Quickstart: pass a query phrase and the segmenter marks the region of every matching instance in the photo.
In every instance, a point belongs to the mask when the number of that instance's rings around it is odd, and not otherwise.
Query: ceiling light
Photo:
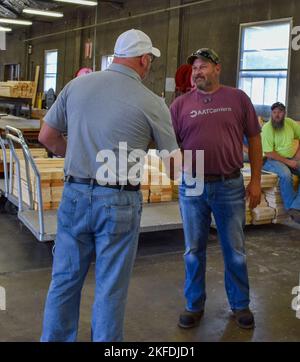
[[[0,26],[0,32],[4,31],[2,32],[9,32],[13,30],[11,28],[3,27]]]
[[[32,22],[30,21],[24,20],[12,19],[4,18],[0,18],[0,23],[10,24],[27,25],[32,25]]]
[[[51,11],[39,10],[40,9],[25,8],[24,10],[23,8],[23,13],[25,13],[37,15],[53,17],[63,17],[63,13]]]
[[[98,5],[97,1],[93,1],[79,0],[55,0],[53,1],[59,2],[68,3],[84,5],[91,6],[96,6]]]

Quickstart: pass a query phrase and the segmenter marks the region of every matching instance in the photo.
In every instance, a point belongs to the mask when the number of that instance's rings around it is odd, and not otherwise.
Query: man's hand
[[[246,201],[250,200],[249,201],[249,207],[251,210],[255,208],[260,204],[261,200],[261,186],[260,181],[253,181],[252,179],[246,189]]]
[[[289,167],[293,169],[297,169],[298,167],[298,162],[295,160],[287,160],[286,163]]]

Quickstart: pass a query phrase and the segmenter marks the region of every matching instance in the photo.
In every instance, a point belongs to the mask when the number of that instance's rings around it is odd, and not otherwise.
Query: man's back
[[[68,133],[68,144],[66,156],[65,172],[76,177],[95,178],[100,164],[96,162],[96,156],[100,150],[112,150],[118,160],[119,142],[127,142],[128,153],[134,149],[147,150],[149,140],[153,137],[158,143],[158,149],[173,131],[168,110],[163,101],[143,85],[138,74],[129,68],[121,65],[113,64],[107,71],[94,73],[75,79],[66,86],[61,95],[61,107],[55,107],[61,113],[60,117],[54,116],[56,120],[63,115],[64,119],[60,124],[60,130]],[[51,110],[45,120],[51,125],[52,116]],[[167,134],[164,141],[163,134]],[[157,134],[162,134],[159,138]]]

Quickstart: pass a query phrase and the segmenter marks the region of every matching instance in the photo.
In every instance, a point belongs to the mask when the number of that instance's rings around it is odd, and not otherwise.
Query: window
[[[53,88],[54,92],[56,92],[57,70],[57,65],[58,51],[56,50],[46,50],[45,53],[45,65],[44,86],[44,92],[46,92],[51,88]]]
[[[290,46],[291,20],[279,21],[246,25],[241,25],[241,38],[238,83],[238,87],[247,93],[254,105],[258,114],[262,116],[269,117],[270,111],[270,106],[277,101],[287,104],[287,98],[288,71]]]
[[[106,56],[102,56],[101,67],[101,69],[102,71],[107,69],[111,64],[113,61],[114,55],[108,55]]]

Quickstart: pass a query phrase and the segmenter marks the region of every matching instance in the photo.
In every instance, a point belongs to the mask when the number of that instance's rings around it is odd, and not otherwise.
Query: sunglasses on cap
[[[193,53],[191,55],[188,59],[188,63],[191,64],[193,63],[196,58],[203,57],[210,60],[211,61],[215,64],[219,64],[220,62],[219,56],[218,56],[216,52],[215,53],[212,49],[206,48],[201,48],[203,49],[199,49]]]

